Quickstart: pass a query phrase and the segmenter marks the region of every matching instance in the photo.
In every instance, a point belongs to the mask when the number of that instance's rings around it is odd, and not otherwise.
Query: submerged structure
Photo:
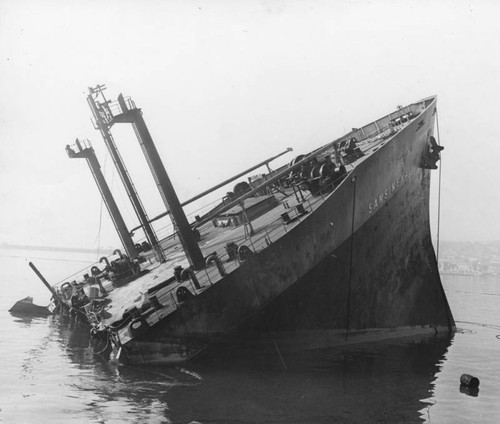
[[[114,350],[119,360],[126,363],[173,363],[190,359],[219,344],[246,343],[257,346],[272,343],[281,350],[309,349],[403,335],[452,331],[455,325],[440,279],[431,239],[429,219],[429,194],[431,169],[436,169],[441,148],[433,137],[436,115],[436,97],[430,97],[403,107],[291,161],[288,165],[272,171],[268,163],[291,149],[257,165],[181,204],[174,190],[139,109],[132,100],[121,95],[113,102],[104,98],[103,85],[91,89],[88,98],[96,127],[102,135],[138,218],[146,238],[142,243],[134,241],[107,186],[91,145],[77,140],[76,146],[66,146],[69,157],[86,159],[120,236],[124,251],[116,250],[114,257],[104,258],[80,278],[55,287],[63,304],[84,312],[96,338]],[[111,133],[113,125],[125,123],[132,125],[162,198],[175,231],[160,241],[151,223],[158,218],[149,219]],[[265,165],[268,172],[237,183],[211,211],[188,220],[183,207]]]

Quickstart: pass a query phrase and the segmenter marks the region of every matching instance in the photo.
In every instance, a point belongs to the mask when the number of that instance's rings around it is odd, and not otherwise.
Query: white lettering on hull
[[[370,215],[371,214],[384,204],[407,180],[409,178],[409,174],[405,173],[398,178],[389,185],[380,193],[375,197],[373,201],[369,203],[368,207],[368,211]]]

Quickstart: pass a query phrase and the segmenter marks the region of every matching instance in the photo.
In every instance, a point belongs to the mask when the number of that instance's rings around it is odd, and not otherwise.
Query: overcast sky
[[[441,141],[444,146],[442,171],[441,238],[447,240],[500,240],[500,150],[495,107],[500,89],[500,3],[496,1],[195,1],[70,1],[0,0],[0,242],[40,245],[89,247],[118,246],[118,239],[84,160],[67,158],[64,147],[76,138],[91,139],[129,227],[138,224],[105,150],[100,134],[93,128],[86,99],[87,87],[106,83],[108,98],[115,99],[120,92],[133,98],[141,109],[181,201],[290,146],[295,149],[285,160],[319,146],[392,111],[397,107],[437,93]],[[124,125],[113,131],[150,218],[165,209],[130,127]],[[435,194],[439,172],[432,173]],[[431,213],[434,220],[438,208],[434,201]]]

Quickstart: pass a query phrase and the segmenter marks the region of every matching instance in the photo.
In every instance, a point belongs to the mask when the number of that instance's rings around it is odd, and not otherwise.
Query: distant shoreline
[[[48,246],[17,245],[15,244],[0,243],[0,249],[30,250],[47,251],[73,252],[78,253],[93,253],[102,252],[100,253],[112,252],[112,249],[108,248],[98,249],[83,248],[73,247]]]

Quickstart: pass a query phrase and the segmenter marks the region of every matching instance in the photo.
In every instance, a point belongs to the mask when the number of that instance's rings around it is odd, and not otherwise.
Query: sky
[[[94,248],[120,245],[85,161],[67,158],[65,147],[77,138],[91,140],[129,228],[138,224],[99,134],[93,127],[87,101],[88,87],[105,83],[108,99],[130,95],[142,112],[181,202],[227,178],[292,146],[294,152],[283,157],[277,166],[384,115],[401,106],[437,93],[441,144],[445,145],[441,165],[440,239],[483,241],[500,239],[500,166],[500,147],[495,112],[500,86],[500,31],[497,20],[500,15],[499,1],[348,1],[214,0],[150,1],[0,0],[0,243]],[[150,218],[165,210],[130,125],[116,125],[112,131]],[[438,172],[432,173],[432,233],[436,238]],[[166,231],[167,219],[157,224],[157,231]]]

